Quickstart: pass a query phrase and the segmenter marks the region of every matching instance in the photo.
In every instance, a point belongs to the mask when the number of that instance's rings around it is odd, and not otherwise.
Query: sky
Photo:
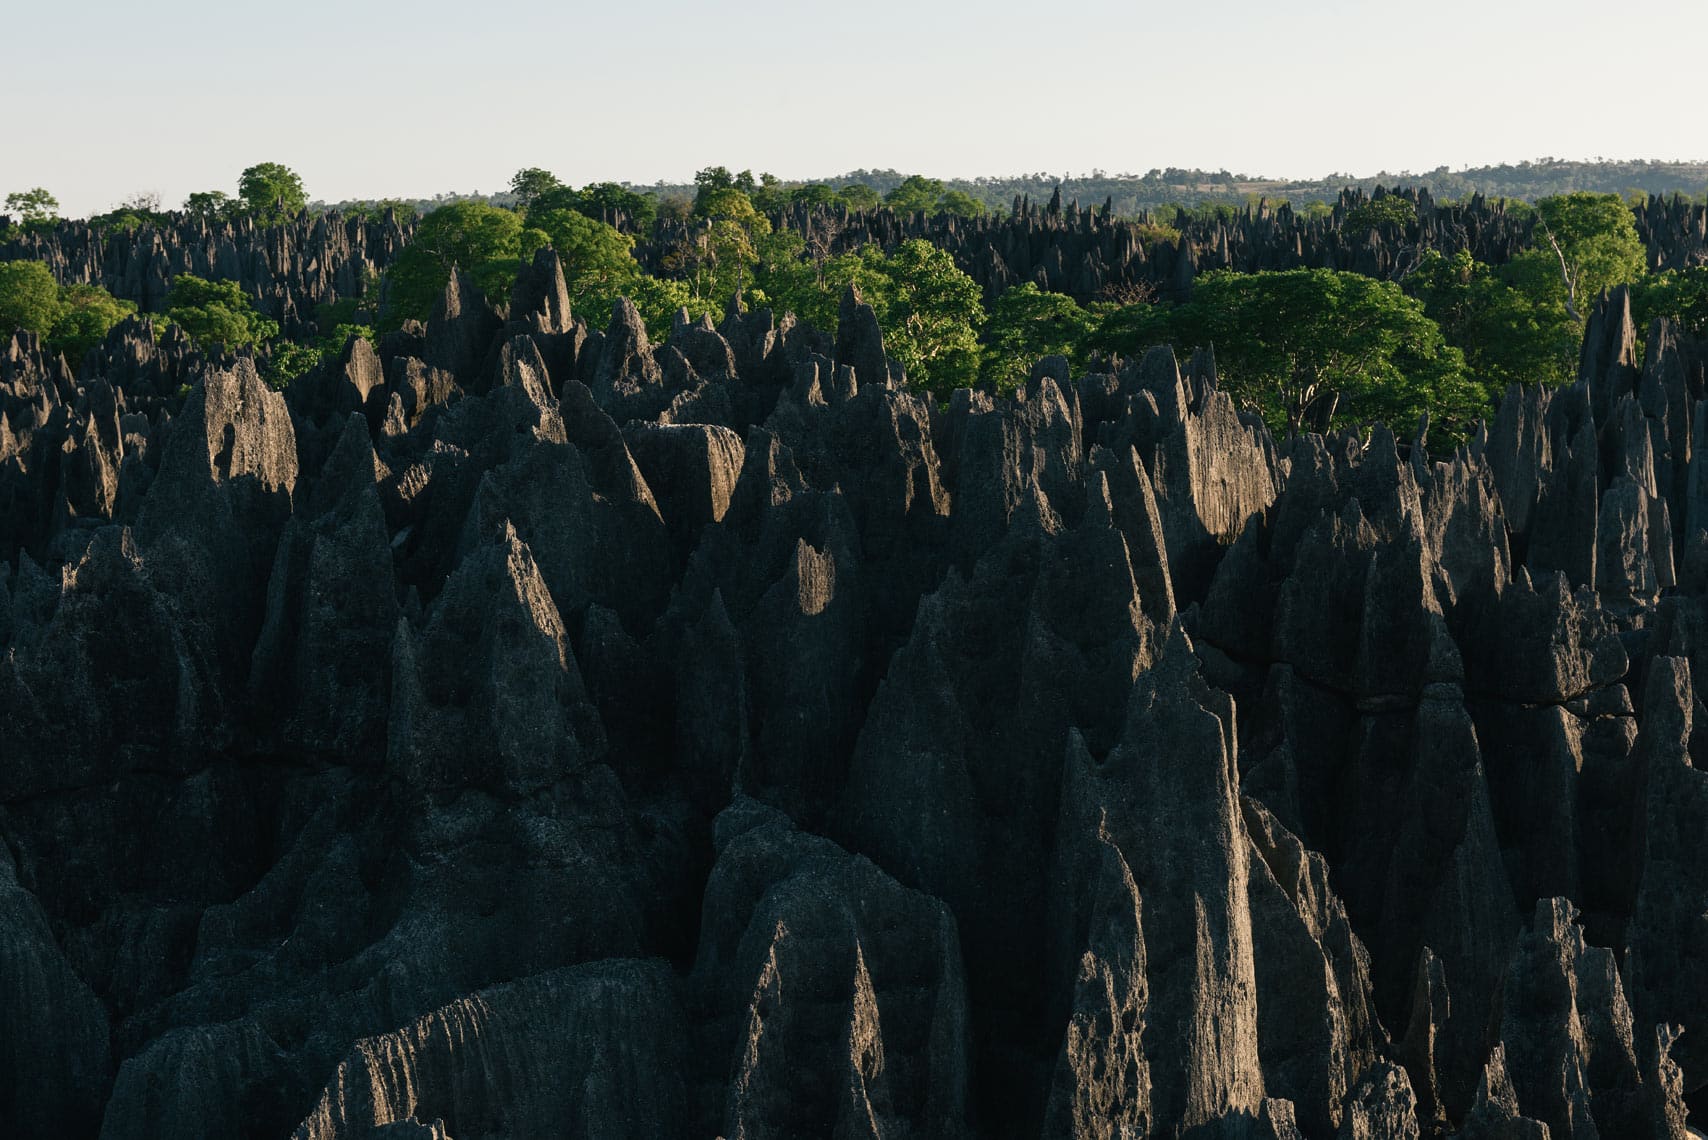
[[[1135,172],[1174,165],[1284,178],[1455,168],[1537,158],[1708,159],[1708,136],[1699,125],[1700,65],[1689,58],[1708,36],[1708,0],[1655,0],[1622,8],[1593,0],[1436,0],[1424,5],[1364,0],[1080,0],[1071,6],[996,0],[975,4],[912,0],[589,3],[314,0],[265,5],[246,0],[7,4],[0,16],[0,193],[44,185],[73,217],[103,210],[142,190],[173,208],[191,191],[234,188],[244,166],[277,160],[299,172],[311,197],[327,201],[501,190],[519,167],[545,166],[566,182],[687,180],[713,163],[798,179],[883,167],[947,178],[1024,173]]]

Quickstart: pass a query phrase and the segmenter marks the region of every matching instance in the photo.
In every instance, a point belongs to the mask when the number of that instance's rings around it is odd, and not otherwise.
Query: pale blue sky
[[[797,178],[882,166],[946,177],[1027,172],[1140,171],[1173,164],[1288,177],[1471,165],[1540,157],[1707,158],[1700,49],[1708,39],[1708,0],[1432,0],[1424,4],[1346,0],[1032,3],[916,0],[593,3],[306,0],[294,4],[161,0],[9,3],[0,14],[0,192],[44,184],[72,215],[104,209],[137,190],[157,190],[170,207],[194,189],[233,189],[238,171],[256,161],[281,161],[301,172],[312,196],[329,200],[499,189],[519,166],[545,165],[567,181],[686,179],[714,162]]]

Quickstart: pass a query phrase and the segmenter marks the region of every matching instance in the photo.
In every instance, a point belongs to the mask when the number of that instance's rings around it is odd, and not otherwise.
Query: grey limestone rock
[[[681,1134],[687,1126],[685,1023],[672,974],[661,961],[607,960],[520,979],[464,997],[388,1034],[358,1041],[294,1136],[295,1140],[355,1140],[382,1128],[410,1124],[439,1129],[458,1140],[554,1134],[642,1138]]]

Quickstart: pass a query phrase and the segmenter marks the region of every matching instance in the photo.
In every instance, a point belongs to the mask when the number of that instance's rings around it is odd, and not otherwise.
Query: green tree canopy
[[[58,217],[59,201],[44,188],[36,187],[28,190],[9,193],[5,201],[6,212],[19,218],[26,228],[39,228],[51,225]]]
[[[886,351],[904,366],[911,382],[944,399],[953,388],[969,386],[977,377],[980,355],[977,333],[985,318],[980,287],[954,264],[952,256],[922,239],[907,240],[878,265],[887,287],[879,292],[883,303],[878,315],[885,337]]]
[[[241,173],[239,181],[239,195],[246,211],[262,224],[276,224],[295,216],[307,206],[307,197],[302,180],[293,170],[279,163],[267,162],[248,167]]]
[[[633,240],[606,223],[594,220],[575,210],[558,208],[534,219],[559,257],[574,309],[588,311],[596,322],[608,316],[614,299],[630,288],[641,271],[631,255]]]
[[[884,197],[884,203],[898,212],[936,211],[944,190],[943,182],[918,175],[910,175]]]
[[[875,189],[863,183],[851,183],[840,190],[839,195],[851,210],[868,210],[877,208],[883,200]]]
[[[840,300],[848,284],[856,284],[877,315],[888,354],[904,365],[911,383],[944,398],[954,388],[969,385],[977,378],[981,354],[977,335],[985,320],[981,291],[976,282],[956,266],[951,255],[918,238],[903,243],[887,256],[875,244],[819,262],[805,259],[799,235],[783,233],[762,242],[767,254],[757,271],[754,301],[792,312],[813,327],[832,333],[838,329]]]
[[[796,187],[789,192],[790,204],[803,204],[809,207],[830,207],[845,201],[844,197],[827,184],[815,183]]]
[[[165,315],[193,338],[207,344],[221,344],[229,347],[248,346],[277,336],[280,332],[277,323],[261,315],[236,281],[211,281],[186,273],[173,278],[166,300]]]
[[[712,216],[719,211],[713,201],[727,201],[727,197],[719,198],[724,192],[735,191],[745,197],[756,188],[756,182],[751,172],[746,170],[732,175],[726,167],[715,166],[703,169],[695,174],[696,193],[693,206],[693,213],[700,217]]]
[[[49,350],[64,353],[75,365],[89,349],[100,343],[115,324],[137,310],[134,304],[116,299],[101,286],[80,284],[60,287],[44,263],[37,261],[0,262],[0,340],[8,339],[19,328],[40,335]]]
[[[46,337],[59,313],[59,287],[48,267],[41,261],[20,261],[0,262],[0,341],[8,340],[16,330],[24,330]]]
[[[1044,292],[1032,281],[1005,290],[992,305],[981,336],[985,344],[980,377],[994,383],[999,390],[1012,390],[1026,379],[1033,364],[1043,357],[1056,354],[1078,358],[1095,324],[1095,318],[1064,294]]]
[[[188,195],[183,206],[184,212],[194,217],[209,221],[228,219],[241,210],[241,204],[223,191],[210,191],[194,192]]]
[[[1414,431],[1423,412],[1451,438],[1487,408],[1487,393],[1465,379],[1463,354],[1448,344],[1419,301],[1403,293],[1397,284],[1325,269],[1247,274],[1219,271],[1200,278],[1190,302],[1175,306],[1130,306],[1108,316],[1095,339],[1098,347],[1131,355],[1153,344],[1171,343],[1180,348],[1213,346],[1223,387],[1241,403],[1258,409],[1275,430],[1293,433],[1315,422],[1334,428],[1382,421],[1403,437]]]
[[[510,190],[517,197],[517,207],[525,212],[531,204],[543,194],[564,188],[562,182],[552,173],[542,168],[534,167],[520,170],[510,180]]]
[[[1604,289],[1633,282],[1642,275],[1646,262],[1645,249],[1636,231],[1632,212],[1619,195],[1581,192],[1541,199],[1536,205],[1537,225],[1542,247],[1522,252],[1513,262],[1551,263],[1564,306],[1574,320],[1583,321],[1594,298]]]
[[[762,213],[768,214],[780,211],[788,206],[791,200],[791,193],[781,180],[769,173],[762,173],[756,186],[750,196],[755,208]]]
[[[1659,317],[1669,318],[1694,335],[1708,334],[1708,266],[1698,265],[1679,270],[1668,270],[1639,279],[1633,288],[1632,297],[1633,316],[1640,331],[1645,333],[1650,322]]]
[[[1411,200],[1394,195],[1385,195],[1364,202],[1349,211],[1344,222],[1344,230],[1349,233],[1361,233],[1388,225],[1403,227],[1410,225],[1416,218],[1416,206]]]
[[[966,217],[977,217],[986,213],[986,207],[983,202],[962,191],[955,189],[947,189],[939,196],[936,206],[937,212]]]
[[[1448,342],[1464,351],[1468,373],[1495,395],[1511,385],[1563,384],[1574,378],[1581,333],[1565,309],[1557,269],[1545,259],[1528,259],[1496,268],[1474,260],[1466,250],[1449,257],[1433,250],[1425,252],[1417,269],[1405,278],[1405,289],[1422,303],[1425,313],[1438,324]]]
[[[580,211],[596,221],[603,221],[603,215],[620,212],[628,216],[637,228],[644,233],[650,229],[657,215],[657,201],[652,195],[634,192],[616,182],[589,183],[580,190]]]
[[[100,286],[78,284],[62,288],[59,293],[57,315],[48,334],[47,343],[50,349],[63,353],[75,365],[88,351],[101,343],[114,326],[138,309],[134,303],[115,298]]]
[[[387,273],[386,311],[381,322],[385,329],[397,328],[405,319],[426,320],[449,280],[453,266],[462,268],[489,297],[506,297],[520,264],[523,225],[521,217],[512,211],[477,201],[461,201],[436,208],[422,219],[410,244],[400,253]]]

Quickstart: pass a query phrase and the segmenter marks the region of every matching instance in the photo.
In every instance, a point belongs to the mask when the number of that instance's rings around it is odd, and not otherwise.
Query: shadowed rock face
[[[426,329],[355,344],[284,395],[262,385],[248,359],[212,360],[128,321],[75,372],[20,335],[0,355],[0,1124],[21,1137],[492,1137],[526,1135],[793,1137],[1679,1137],[1708,1097],[1708,804],[1698,695],[1708,679],[1708,510],[1701,456],[1703,344],[1660,324],[1639,368],[1623,295],[1597,308],[1575,387],[1510,394],[1474,442],[1442,460],[1389,436],[1275,439],[1217,389],[1214,360],[1158,350],[1087,377],[1047,359],[1011,400],[961,392],[940,408],[910,391],[855,294],[837,341],[759,312],[649,332],[626,303],[595,334],[570,310],[559,264],[542,255],[522,274],[505,315],[458,276]]]

